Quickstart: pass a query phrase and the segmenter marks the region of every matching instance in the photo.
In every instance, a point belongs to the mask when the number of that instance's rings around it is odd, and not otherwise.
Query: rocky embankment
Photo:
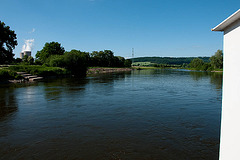
[[[36,75],[32,75],[25,72],[18,72],[16,73],[20,75],[24,78],[19,80],[14,79],[16,80],[9,80],[9,82],[14,83],[19,83],[32,82],[39,81],[43,79],[43,77],[39,77]]]

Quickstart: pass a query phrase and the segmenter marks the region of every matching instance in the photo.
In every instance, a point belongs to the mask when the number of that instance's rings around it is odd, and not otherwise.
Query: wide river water
[[[150,160],[154,159],[159,160],[174,160],[203,159],[218,160],[220,130],[222,85],[222,73],[216,73],[196,72],[180,70],[134,70],[136,71],[100,75],[88,77],[83,79],[54,79],[43,82],[5,86],[2,85],[0,89],[0,159],[49,159],[53,160],[62,159],[101,160]]]

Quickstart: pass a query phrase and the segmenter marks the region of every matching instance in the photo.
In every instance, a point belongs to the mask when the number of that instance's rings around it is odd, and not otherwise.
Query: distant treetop
[[[16,32],[12,30],[11,31],[9,26],[5,26],[5,23],[0,21],[0,64],[9,63],[11,63],[13,61],[14,53],[13,55],[13,50],[17,44],[17,38],[15,33]]]

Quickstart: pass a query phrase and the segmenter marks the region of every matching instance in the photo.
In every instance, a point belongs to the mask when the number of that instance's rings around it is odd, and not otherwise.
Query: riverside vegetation
[[[68,52],[64,50],[60,43],[56,42],[49,42],[51,43],[46,43],[42,50],[37,52],[35,62],[32,57],[24,56],[23,60],[17,59],[11,63],[16,65],[13,65],[4,68],[0,73],[2,77],[6,77],[0,80],[5,80],[11,78],[16,78],[13,76],[9,76],[17,72],[26,72],[31,74],[45,77],[52,76],[64,76],[69,75],[69,76],[73,75],[76,77],[82,77],[86,76],[87,70],[90,67],[131,67],[131,60],[126,60],[124,57],[114,56],[114,53],[110,50],[99,51],[95,51],[91,53],[85,52],[78,50],[72,50]],[[4,74],[1,74],[3,72],[4,70]]]
[[[191,70],[208,71],[222,71],[223,69],[223,54],[222,50],[217,50],[217,51],[213,56],[209,57],[161,57],[144,57],[134,58],[131,60],[135,62],[132,63],[132,66],[136,68],[136,67],[141,69],[142,68],[150,69],[157,68],[178,68]]]
[[[33,57],[25,55],[22,59],[18,58],[14,59],[13,49],[17,46],[17,38],[15,32],[9,28],[11,27],[5,25],[5,23],[0,21],[0,65],[4,65],[0,67],[0,81],[5,81],[9,79],[17,79],[22,78],[15,72],[26,72],[28,73],[46,77],[47,76],[52,76],[73,75],[76,77],[85,77],[88,67],[131,67],[131,60],[118,56],[114,56],[114,53],[110,50],[98,51],[94,51],[91,53],[78,50],[65,51],[64,47],[58,42],[53,42],[45,43],[43,49],[37,52],[35,61]]]
[[[201,57],[197,58],[191,57],[182,57],[178,58],[164,57],[146,57],[130,59],[126,59],[123,57],[118,56],[114,56],[114,52],[110,50],[87,52],[83,52],[79,50],[74,49],[70,51],[65,51],[64,47],[60,43],[56,42],[49,42],[45,43],[43,49],[37,52],[35,61],[33,57],[25,55],[22,59],[18,58],[14,59],[13,50],[17,44],[17,38],[15,32],[11,30],[9,26],[5,26],[5,23],[0,21],[0,34],[3,36],[0,36],[0,64],[11,64],[11,66],[0,67],[0,81],[5,81],[9,79],[20,79],[21,77],[15,72],[24,72],[45,77],[48,76],[54,76],[73,75],[76,77],[82,77],[86,76],[88,67],[118,67],[145,66],[157,68],[184,68],[194,70],[210,71],[217,70],[222,70],[223,60],[223,54],[221,50],[217,51],[214,56],[210,57]],[[132,61],[134,62],[132,65]]]

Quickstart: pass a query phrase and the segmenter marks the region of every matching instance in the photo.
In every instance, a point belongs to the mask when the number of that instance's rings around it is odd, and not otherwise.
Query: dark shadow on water
[[[190,72],[190,74],[193,80],[198,81],[204,78],[210,77],[210,83],[215,85],[216,89],[221,89],[222,87],[223,77],[223,73],[221,72],[197,72],[194,71]]]
[[[132,74],[137,75],[154,75],[165,74],[169,74],[173,72],[175,70],[167,69],[147,69],[145,70],[134,70],[133,69]]]
[[[104,84],[108,85],[108,87],[114,86],[113,85],[115,81],[124,80],[126,76],[132,75],[131,74],[131,72],[121,72],[119,73],[115,73],[101,74],[94,76],[83,78],[70,78],[54,79],[46,81],[42,84],[44,87],[45,97],[48,101],[60,99],[60,98],[64,97],[64,94],[71,94],[73,97],[74,95],[75,94],[79,94],[84,93],[85,89],[86,89],[86,85],[93,83]]]
[[[213,83],[216,87],[216,89],[222,89],[223,81],[223,73],[219,72],[214,72],[216,73],[212,73],[211,76],[211,81],[210,81],[212,85]]]
[[[45,82],[44,83],[45,98],[48,100],[56,100],[62,97],[64,93],[69,93],[80,92],[85,90],[85,87],[84,87],[88,82],[89,84],[89,79],[85,78],[63,78],[61,79],[55,79],[49,80]]]
[[[96,83],[114,83],[114,81],[121,80],[125,79],[127,76],[131,76],[131,71],[126,71],[128,72],[124,72],[108,73],[101,74],[95,75],[90,76],[92,77],[87,77],[92,80]]]
[[[12,88],[0,88],[0,119],[14,112],[18,109],[15,96],[13,92],[14,92],[14,89]]]

